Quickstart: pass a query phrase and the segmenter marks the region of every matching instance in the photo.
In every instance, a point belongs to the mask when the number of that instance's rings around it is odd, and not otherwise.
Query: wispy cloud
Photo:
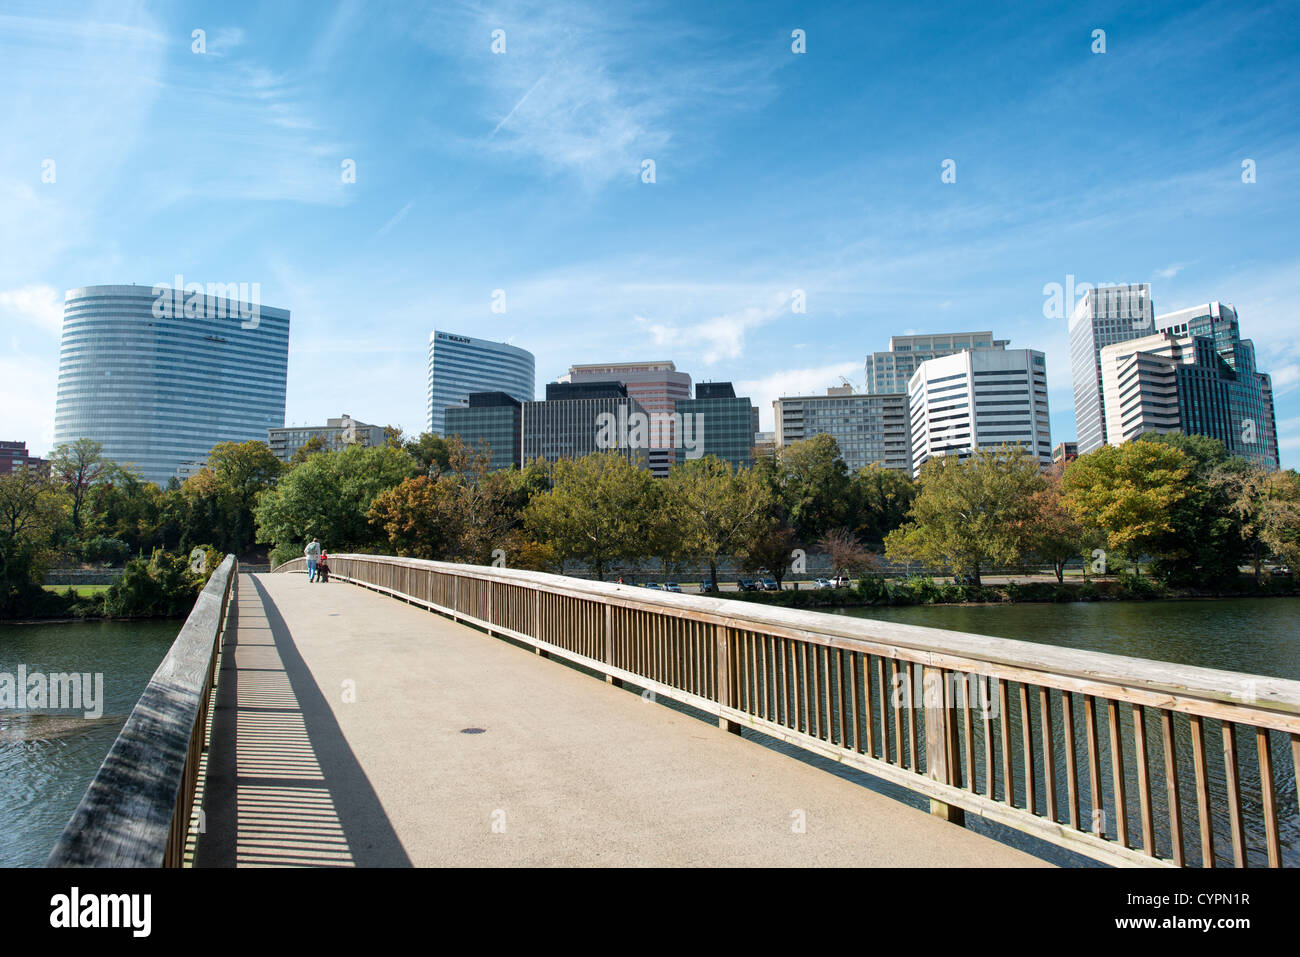
[[[64,296],[52,287],[45,285],[36,285],[10,290],[0,291],[0,324],[9,329],[12,324],[20,323],[34,325],[44,332],[58,334],[62,327]]]

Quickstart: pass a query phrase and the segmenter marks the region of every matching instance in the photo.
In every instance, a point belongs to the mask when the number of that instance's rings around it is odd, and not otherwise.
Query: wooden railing
[[[183,863],[200,763],[207,730],[210,694],[228,606],[237,584],[237,561],[231,554],[211,576],[173,644],[135,706],[46,863],[51,867],[179,867]]]
[[[498,634],[711,714],[729,731],[747,727],[928,796],[932,811],[960,824],[971,813],[1103,862],[1120,865],[1297,865],[1297,768],[1300,764],[1300,682],[885,622],[674,594],[525,571],[363,555],[333,555],[331,578],[366,586]],[[275,570],[302,571],[303,558]]]

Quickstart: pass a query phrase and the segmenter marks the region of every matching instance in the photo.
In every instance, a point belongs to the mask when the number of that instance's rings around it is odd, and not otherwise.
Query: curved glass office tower
[[[535,360],[532,353],[512,345],[434,330],[429,336],[429,353],[427,430],[436,435],[445,436],[445,409],[450,406],[467,406],[470,393],[503,392],[521,402],[533,401],[535,385]]]
[[[164,485],[182,464],[204,460],[214,445],[224,441],[266,440],[268,428],[284,426],[290,313],[248,301],[247,286],[191,284],[193,292],[163,286],[95,286],[69,290],[66,296],[55,425],[56,445],[86,437],[102,443],[105,457],[138,470],[149,480]]]

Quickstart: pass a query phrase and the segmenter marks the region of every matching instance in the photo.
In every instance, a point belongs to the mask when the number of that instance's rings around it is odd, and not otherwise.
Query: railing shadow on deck
[[[1106,864],[1125,866],[1298,865],[1297,768],[1300,764],[1300,682],[878,621],[657,592],[536,572],[367,555],[334,555],[332,575],[532,646],[536,650],[695,708],[732,732],[744,727],[928,797],[932,811],[958,824],[970,813]],[[295,558],[274,571],[303,571],[306,561]]]

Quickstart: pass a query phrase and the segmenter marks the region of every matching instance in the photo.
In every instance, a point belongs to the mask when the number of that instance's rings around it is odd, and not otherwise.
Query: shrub
[[[131,556],[131,548],[128,543],[119,539],[105,536],[97,536],[85,542],[81,550],[81,557],[84,562],[91,563],[97,563],[114,566],[122,564]]]
[[[129,561],[122,577],[104,593],[104,609],[106,614],[116,617],[181,617],[189,613],[207,577],[191,571],[190,558],[156,550],[149,560],[136,559]]]

